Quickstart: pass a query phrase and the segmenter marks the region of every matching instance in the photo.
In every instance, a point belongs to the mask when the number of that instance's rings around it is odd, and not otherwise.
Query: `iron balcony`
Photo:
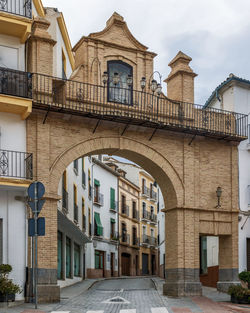
[[[123,233],[120,237],[121,243],[129,245],[130,243],[130,235],[126,233]]]
[[[110,87],[90,84],[34,73],[15,71],[4,68],[0,68],[0,93],[23,97],[32,98],[33,102],[33,108],[77,115],[100,120],[107,120],[134,125],[153,128],[152,136],[159,129],[175,131],[227,140],[241,141],[246,139],[248,134],[247,123],[247,115],[213,108],[203,108],[203,106],[184,102],[171,100],[162,94],[160,96],[147,92],[133,90],[128,102],[124,101],[129,90],[116,87]],[[116,88],[112,92],[121,96],[122,100],[116,97],[111,99],[109,95],[112,88]]]
[[[30,153],[16,151],[4,150],[0,149],[0,177],[16,178],[23,179],[27,179],[32,180],[33,178],[33,155]]]
[[[98,205],[99,206],[103,206],[104,204],[104,195],[99,192],[97,193],[95,193],[94,198],[94,204]]]
[[[119,233],[116,231],[112,232],[110,234],[110,240],[114,241],[118,241],[119,239]]]
[[[129,216],[129,206],[125,204],[122,204],[121,207],[121,214],[123,214]]]
[[[157,244],[157,239],[154,237],[146,235],[143,235],[142,238],[142,244],[144,244],[152,246],[156,246]]]
[[[111,201],[110,204],[110,211],[116,212],[117,214],[118,210],[118,202],[114,200],[115,201]]]
[[[157,192],[153,191],[155,190],[150,189],[150,199],[154,201],[157,201]]]
[[[0,11],[2,11],[4,12],[29,18],[31,19],[32,17],[32,0],[1,0],[0,3]]]
[[[139,220],[139,211],[135,209],[133,209],[132,212],[132,218],[138,220]]]

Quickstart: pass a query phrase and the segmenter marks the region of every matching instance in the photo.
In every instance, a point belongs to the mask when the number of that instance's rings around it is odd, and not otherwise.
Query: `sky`
[[[192,58],[191,67],[198,75],[195,79],[195,103],[203,105],[214,89],[232,73],[246,79],[250,79],[250,64],[249,60],[250,52],[250,0],[175,0],[76,0],[42,0],[44,6],[56,7],[63,13],[71,41],[73,47],[83,35],[103,30],[107,21],[114,11],[123,16],[131,32],[137,40],[148,47],[150,51],[157,53],[154,64],[154,69],[160,72],[162,76],[162,81],[167,77],[170,71],[168,64],[180,50]],[[163,92],[166,93],[166,84],[162,82]],[[157,74],[155,78],[159,80]]]

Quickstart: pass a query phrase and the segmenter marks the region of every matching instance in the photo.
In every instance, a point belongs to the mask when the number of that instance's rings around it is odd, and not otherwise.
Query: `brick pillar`
[[[236,213],[233,217],[232,226],[232,235],[228,236],[220,236],[219,239],[219,280],[217,283],[217,288],[219,291],[226,292],[228,291],[228,287],[233,284],[239,284],[238,271],[238,216]]]
[[[165,217],[165,236],[166,240],[165,269],[166,281],[163,287],[163,294],[170,296],[184,296],[201,295],[201,284],[199,278],[199,221],[197,224],[197,213],[192,209],[186,210],[181,208],[177,208],[166,212]]]
[[[163,81],[167,83],[167,96],[171,99],[185,102],[194,103],[194,77],[197,76],[190,67],[189,64],[192,59],[180,51],[175,57],[169,64],[171,71],[168,77]]]
[[[40,17],[36,17],[33,22],[31,35],[28,41],[28,71],[36,73],[40,73],[53,76],[53,47],[56,43],[56,41],[52,39],[50,35],[47,30],[51,23],[45,19]]]

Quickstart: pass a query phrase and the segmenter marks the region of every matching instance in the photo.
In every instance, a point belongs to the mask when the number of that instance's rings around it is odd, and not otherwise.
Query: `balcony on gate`
[[[62,209],[66,215],[68,212],[68,193],[64,187],[62,187]]]
[[[110,240],[114,241],[118,241],[119,239],[119,233],[116,231],[114,231],[110,233]]]
[[[33,155],[29,153],[16,151],[4,150],[0,149],[0,177],[23,179],[33,180]]]
[[[130,234],[128,234],[125,232],[124,231],[120,237],[120,241],[122,244],[126,244],[129,245],[130,243]]]
[[[127,216],[129,216],[129,206],[125,204],[122,203],[121,206],[121,214],[123,214]]]
[[[169,130],[202,136],[210,137],[232,141],[240,141],[246,139],[248,134],[247,125],[247,115],[213,108],[204,108],[200,105],[178,101],[168,99],[164,94],[158,95],[147,92],[135,90],[130,91],[131,101],[125,101],[128,90],[119,87],[119,93],[124,93],[123,101],[119,101],[119,97],[108,98],[107,86],[96,85],[34,73],[31,75],[28,73],[23,72],[17,76],[31,78],[32,82],[32,93],[33,107],[38,109],[54,111],[55,112],[66,113],[98,119],[114,121],[127,124],[135,125],[157,129]],[[3,93],[21,97],[25,91],[21,92],[19,87],[12,83],[10,88],[6,84],[1,87],[0,93]],[[26,92],[29,96],[29,87]]]
[[[99,192],[96,193],[95,191],[94,198],[94,204],[98,205],[99,206],[103,206],[104,204],[104,195]]]

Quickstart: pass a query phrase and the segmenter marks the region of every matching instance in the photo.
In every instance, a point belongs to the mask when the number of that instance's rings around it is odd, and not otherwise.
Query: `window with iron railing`
[[[76,175],[78,175],[78,159],[74,160],[73,164],[73,168],[75,172]]]
[[[2,11],[13,14],[29,18],[32,18],[32,0],[1,0],[0,3],[0,11]]]

